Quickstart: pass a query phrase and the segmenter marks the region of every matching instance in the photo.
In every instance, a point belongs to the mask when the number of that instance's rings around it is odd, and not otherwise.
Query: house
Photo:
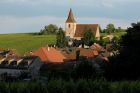
[[[98,51],[90,49],[80,48],[71,48],[71,49],[63,51],[62,52],[65,57],[66,57],[65,62],[75,62],[79,61],[80,58],[86,58],[87,59],[94,58],[99,55]]]
[[[33,53],[33,55],[40,57],[41,60],[46,63],[55,63],[53,64],[58,63],[63,63],[66,58],[60,51],[55,48],[51,47],[46,47],[48,48],[44,47],[42,47],[40,48]]]
[[[42,66],[44,64],[38,56],[27,56],[23,57],[23,58],[22,62],[25,63],[23,62],[28,63],[28,67],[27,68],[30,73],[30,74],[32,77],[33,78],[38,78],[40,75],[40,69]]]
[[[6,75],[13,77],[19,77],[23,72],[28,74],[29,75],[33,78],[38,78],[39,74],[40,68],[43,64],[43,62],[41,62],[40,58],[36,56],[22,56],[24,57],[20,56],[10,55],[4,56],[6,52],[5,53],[5,49],[3,54],[3,51],[2,54],[0,56],[0,77],[1,75],[6,73]]]
[[[16,52],[16,50],[15,49],[11,49],[3,50],[5,49],[0,49],[0,56],[7,57],[5,56],[13,55],[17,55]]]
[[[72,39],[81,40],[82,39],[84,34],[87,30],[91,30],[91,31],[95,37],[95,38],[99,40],[100,38],[100,33],[99,29],[100,31],[99,27],[100,29],[99,24],[77,24],[73,14],[72,9],[70,9],[67,20],[66,19],[65,26],[66,36]]]

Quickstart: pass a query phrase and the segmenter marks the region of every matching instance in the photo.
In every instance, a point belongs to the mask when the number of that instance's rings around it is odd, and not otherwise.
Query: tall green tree
[[[126,30],[121,28],[122,27],[119,27],[114,31],[117,32],[124,32]]]
[[[115,28],[114,24],[108,24],[106,28],[107,33],[109,34],[115,32]]]
[[[91,33],[91,29],[88,29],[84,34],[83,38],[84,44],[88,46],[92,45],[95,41],[95,36],[94,38],[92,31]]]
[[[61,48],[65,46],[65,34],[62,28],[59,28],[56,38],[57,39],[56,43],[57,47],[60,47]]]
[[[122,38],[121,42],[120,43],[121,48],[120,49],[120,53],[119,55],[112,58],[110,60],[111,66],[110,64],[111,69],[109,69],[110,75],[111,76],[115,76],[112,78],[116,77],[115,78],[117,77],[123,79],[135,79],[133,80],[140,78],[140,60],[139,62],[140,58],[140,46],[139,48],[140,42],[140,22],[136,23],[134,23],[133,22],[132,27],[130,27],[126,30],[127,34],[125,34]]]
[[[85,60],[85,61],[82,62],[78,65],[77,66],[75,69],[76,73],[76,77],[79,78],[87,78],[87,79],[91,78],[95,78],[96,74],[96,70],[95,65],[91,62],[89,62]]]
[[[98,43],[102,46],[106,46],[107,42],[104,40],[102,36],[99,38],[101,39],[96,42]]]
[[[53,24],[48,24],[50,25],[46,26],[42,29],[41,29],[39,34],[44,34],[42,35],[49,34],[56,34],[58,31],[58,27],[57,26]]]

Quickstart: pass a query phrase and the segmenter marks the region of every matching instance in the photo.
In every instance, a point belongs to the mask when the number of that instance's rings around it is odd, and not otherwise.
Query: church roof
[[[84,33],[88,30],[86,29],[90,29],[93,34],[95,35],[98,27],[100,26],[97,24],[77,24],[76,27],[76,29],[74,37],[83,37]]]
[[[74,18],[74,16],[72,10],[73,9],[70,9],[68,17],[66,21],[66,23],[72,22],[76,22]]]

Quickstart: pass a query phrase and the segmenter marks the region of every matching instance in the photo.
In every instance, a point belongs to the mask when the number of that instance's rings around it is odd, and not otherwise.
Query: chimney
[[[30,51],[30,55],[33,55],[33,53],[34,52]]]
[[[48,51],[50,51],[50,47],[48,45]]]

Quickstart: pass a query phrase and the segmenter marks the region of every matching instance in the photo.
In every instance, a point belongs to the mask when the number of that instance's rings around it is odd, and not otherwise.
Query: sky
[[[117,27],[127,28],[128,27],[133,23],[140,21],[140,11],[139,13],[140,5],[140,0],[0,0],[0,33],[17,33],[34,32],[38,32],[46,25],[51,24],[55,24],[59,26],[64,27],[67,16],[70,9],[71,8],[72,8],[74,15],[76,19],[77,23],[84,24],[100,24],[101,28],[105,28],[107,24],[112,23]]]

